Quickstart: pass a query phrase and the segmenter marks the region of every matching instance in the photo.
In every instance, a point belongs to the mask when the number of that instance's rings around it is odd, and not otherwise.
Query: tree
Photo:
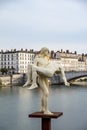
[[[7,68],[6,68],[1,68],[0,70],[2,73],[3,75],[4,73],[7,74],[8,70]]]

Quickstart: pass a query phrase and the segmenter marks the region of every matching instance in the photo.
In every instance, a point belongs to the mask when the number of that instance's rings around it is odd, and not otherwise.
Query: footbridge
[[[75,80],[80,78],[85,77],[87,76],[87,71],[68,71],[70,72],[65,72],[66,78],[68,82],[71,82]],[[51,78],[51,83],[54,84],[63,84],[64,83],[62,78],[61,73],[57,74],[53,74],[55,75]]]

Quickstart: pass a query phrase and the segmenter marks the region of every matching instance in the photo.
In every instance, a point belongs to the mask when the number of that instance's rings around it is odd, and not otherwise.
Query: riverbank
[[[70,84],[72,85],[83,86],[87,86],[87,82],[83,81],[76,81]]]
[[[12,75],[1,75],[0,78],[0,86],[3,87],[1,86],[5,87],[13,85],[14,86],[20,85],[18,86],[23,85],[24,81],[25,83],[25,79],[23,75],[24,74],[14,74]]]

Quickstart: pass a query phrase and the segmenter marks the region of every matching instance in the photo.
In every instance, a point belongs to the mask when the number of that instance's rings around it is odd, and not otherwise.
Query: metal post
[[[51,118],[42,118],[42,130],[51,130]]]
[[[32,118],[41,118],[41,124],[42,122],[41,126],[41,130],[51,130],[51,119],[53,118],[54,119],[58,118],[64,114],[61,112],[53,112],[52,116],[51,114],[45,114],[41,112],[36,112],[28,115],[28,116]]]

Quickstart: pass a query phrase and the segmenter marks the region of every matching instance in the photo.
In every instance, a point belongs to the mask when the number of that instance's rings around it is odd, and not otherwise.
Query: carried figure
[[[64,84],[67,86],[71,85],[67,82],[65,75],[64,70],[60,61],[60,63],[55,62],[57,61],[52,61],[51,63],[50,58],[50,53],[48,48],[44,47],[40,50],[39,54],[36,55],[34,62],[34,64],[30,64],[28,65],[27,76],[27,80],[23,87],[25,87],[29,85],[32,85],[27,89],[33,89],[39,86],[41,90],[42,94],[41,95],[41,107],[40,111],[44,113],[45,114],[52,114],[48,109],[48,104],[49,88],[49,78],[53,77],[54,73],[57,71],[61,71],[62,77],[64,81]]]

